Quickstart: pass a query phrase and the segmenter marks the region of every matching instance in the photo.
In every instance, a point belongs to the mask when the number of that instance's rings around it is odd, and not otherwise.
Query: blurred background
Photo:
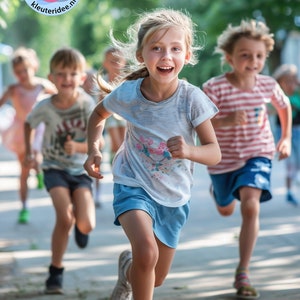
[[[268,60],[264,73],[271,74],[277,66],[283,63],[294,63],[300,68],[300,0],[241,0],[237,1],[227,0],[146,0],[141,1],[131,0],[80,0],[76,6],[65,14],[57,16],[47,16],[34,12],[23,0],[0,0],[0,85],[0,94],[5,86],[14,80],[10,68],[9,57],[14,49],[23,46],[35,49],[40,59],[40,68],[37,75],[44,77],[48,75],[48,63],[51,56],[56,49],[63,46],[70,46],[79,49],[85,56],[90,67],[97,69],[101,66],[103,50],[109,45],[108,31],[113,28],[115,37],[122,40],[127,28],[138,15],[142,11],[163,7],[186,10],[191,16],[197,27],[197,38],[203,48],[199,53],[199,63],[192,67],[186,66],[181,75],[195,85],[201,86],[204,81],[223,72],[219,55],[213,55],[218,35],[226,28],[227,24],[238,25],[242,19],[256,19],[266,23],[275,37],[276,45]]]

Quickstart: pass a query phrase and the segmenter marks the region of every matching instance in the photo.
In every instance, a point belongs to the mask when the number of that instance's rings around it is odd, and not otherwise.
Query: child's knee
[[[257,217],[259,213],[259,209],[260,205],[259,200],[255,199],[246,199],[248,200],[243,200],[241,204],[241,210],[243,217],[254,218],[252,217]]]
[[[95,227],[95,223],[94,223],[89,220],[88,221],[80,222],[76,222],[76,224],[78,228],[83,234],[87,234],[91,232]]]
[[[218,211],[221,215],[227,217],[225,216],[229,216],[233,214],[235,207],[235,201],[232,202],[228,205],[223,207],[219,206],[217,206]]]
[[[143,271],[147,271],[155,269],[158,259],[158,252],[157,247],[155,247],[151,245],[146,245],[143,248],[138,250],[135,256],[136,261],[139,266]]]
[[[163,286],[161,285],[163,284],[166,277],[166,275],[160,275],[156,274],[155,281],[155,287]]]
[[[71,228],[73,224],[73,218],[71,218],[67,216],[63,217],[58,217],[56,223],[59,228],[63,231],[67,231],[68,232]]]

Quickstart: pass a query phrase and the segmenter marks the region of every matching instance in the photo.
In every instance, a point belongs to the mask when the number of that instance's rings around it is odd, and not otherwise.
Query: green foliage
[[[187,9],[192,16],[194,22],[197,24],[199,33],[206,32],[205,47],[201,53],[198,65],[193,68],[194,70],[185,70],[185,77],[194,84],[200,85],[209,78],[224,72],[220,63],[220,57],[214,54],[214,50],[217,38],[229,23],[236,25],[240,23],[241,19],[255,19],[265,21],[271,32],[276,33],[280,30],[286,33],[292,30],[299,30],[300,22],[300,0],[242,0],[237,1],[227,0],[204,0],[200,1],[196,0],[190,0],[188,6],[185,0],[164,0],[162,5],[177,9]],[[279,63],[281,46],[285,40],[276,40],[276,48],[272,53],[268,62],[272,71]]]
[[[83,9],[77,14],[78,22],[74,23],[72,30],[72,36],[76,37],[73,41],[73,45],[80,49],[86,57],[90,66],[97,69],[101,68],[102,60],[103,59],[102,54],[105,48],[109,46],[110,42],[109,35],[109,31],[112,30],[115,38],[120,40],[124,40],[124,33],[128,27],[135,19],[140,11],[156,8],[159,2],[158,0],[146,0],[138,3],[134,0],[128,0],[125,2],[122,0],[103,0],[100,2],[96,2],[92,1],[85,5],[85,9]]]
[[[0,0],[0,36],[2,39],[3,29],[4,31],[7,27],[7,23],[14,17],[14,12],[15,8],[19,5],[19,1],[17,0]]]
[[[188,11],[197,26],[198,43],[204,47],[199,53],[199,63],[195,66],[186,66],[181,75],[194,84],[200,85],[206,80],[223,72],[219,56],[213,54],[217,38],[230,22],[235,26],[244,18],[253,18],[265,21],[273,33],[282,32],[281,39],[276,38],[276,47],[269,60],[270,70],[278,64],[281,46],[284,42],[285,34],[292,30],[299,30],[300,22],[300,0],[241,0],[237,1],[227,0],[145,0],[141,1],[131,0],[110,0],[90,1],[82,0],[71,10],[65,14],[57,16],[47,16],[36,13],[22,0],[0,0],[0,35],[3,43],[11,45],[15,48],[22,46],[31,47],[35,49],[40,57],[41,65],[39,73],[43,76],[47,76],[49,59],[55,50],[63,46],[71,46],[80,50],[86,57],[90,67],[101,68],[103,50],[109,45],[109,32],[112,28],[115,38],[123,40],[125,31],[136,18],[140,12],[160,7],[179,9]]]

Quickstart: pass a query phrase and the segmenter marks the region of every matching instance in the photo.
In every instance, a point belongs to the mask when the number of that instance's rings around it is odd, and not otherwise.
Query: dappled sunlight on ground
[[[155,289],[154,300],[235,300],[235,291],[232,286],[234,278],[234,273],[238,260],[238,239],[241,219],[238,202],[235,213],[229,218],[223,218],[218,214],[208,191],[209,179],[204,166],[196,169],[196,178],[191,201],[191,212],[189,220],[183,230],[171,270],[163,286]],[[17,299],[50,300],[54,297],[42,295],[51,255],[50,247],[52,230],[55,216],[53,207],[49,196],[45,190],[36,190],[35,175],[31,174],[29,205],[31,216],[29,224],[21,225],[16,222],[20,206],[17,189],[18,183],[18,164],[10,158],[0,163],[0,220],[2,227],[0,238],[0,299],[11,300]],[[283,196],[285,192],[279,172],[275,172],[274,199],[261,206],[261,219],[259,236],[252,260],[251,269],[251,281],[260,292],[262,300],[300,300],[300,208],[294,208],[286,203]],[[101,182],[101,194],[102,208],[96,210],[97,227],[90,235],[89,244],[86,249],[79,249],[74,240],[74,229],[70,233],[70,240],[64,259],[65,273],[64,277],[65,299],[107,300],[117,279],[119,252],[129,248],[128,241],[121,227],[113,226],[114,215],[112,208],[112,177],[109,165],[103,165],[105,179]],[[275,165],[275,169],[283,167]]]

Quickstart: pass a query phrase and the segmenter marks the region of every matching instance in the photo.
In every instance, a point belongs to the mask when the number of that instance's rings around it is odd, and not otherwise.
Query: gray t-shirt
[[[74,141],[83,142],[86,140],[87,132],[87,125],[88,119],[95,105],[93,98],[80,89],[78,98],[75,104],[71,107],[67,109],[57,109],[52,103],[52,97],[47,98],[39,102],[28,115],[27,120],[31,127],[36,128],[42,121],[45,125],[45,129],[42,148],[43,158],[42,169],[48,169],[52,168],[56,169],[63,170],[73,175],[78,175],[86,173],[83,167],[83,164],[88,156],[83,153],[76,153],[73,155],[66,154],[64,147],[64,143],[68,135],[70,135]]]
[[[196,144],[196,133],[194,128],[217,113],[217,108],[201,90],[185,81],[180,80],[177,91],[169,98],[158,103],[147,100],[142,94],[140,88],[143,78],[125,82],[104,98],[103,104],[106,109],[123,117],[127,122],[127,129],[125,139],[114,159],[113,170],[114,182],[125,185],[141,187],[158,203],[170,207],[179,207],[189,202],[193,178],[193,162],[186,159],[173,159],[166,145],[167,140],[174,136],[183,136],[187,144]]]

